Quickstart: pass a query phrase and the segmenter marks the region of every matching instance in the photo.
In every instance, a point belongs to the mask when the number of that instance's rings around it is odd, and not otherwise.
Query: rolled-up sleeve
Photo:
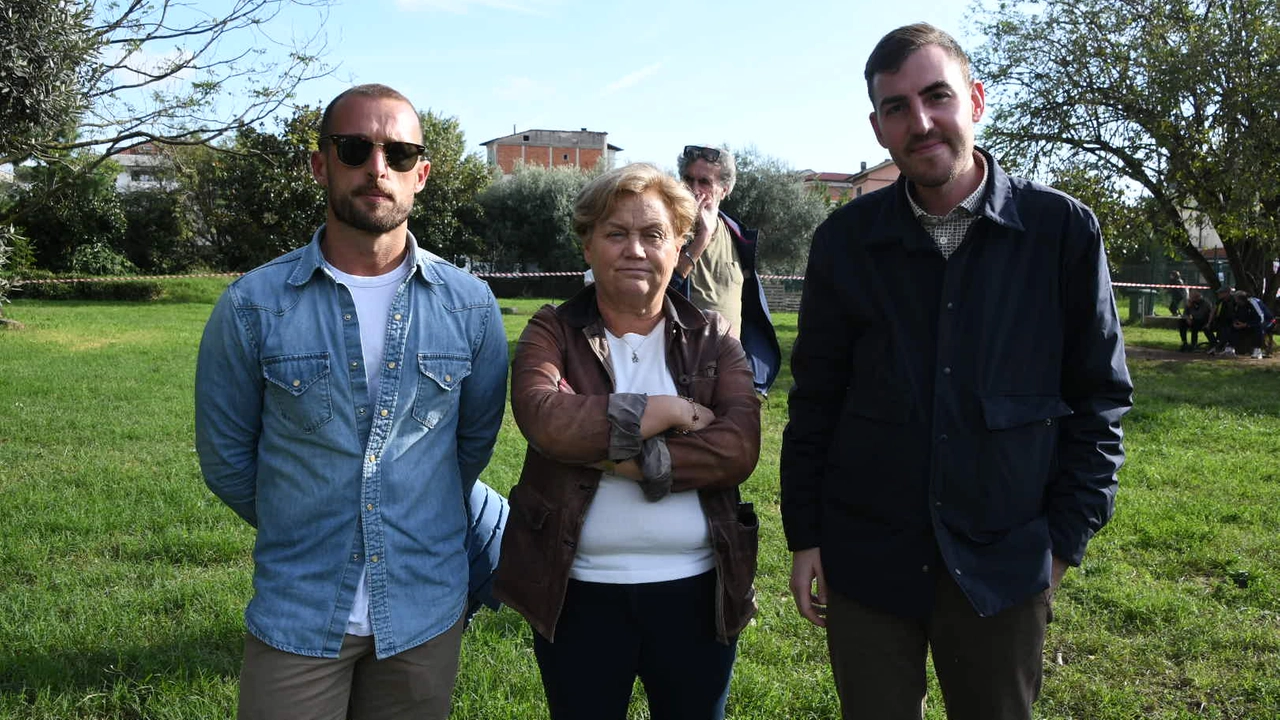
[[[547,305],[533,316],[518,341],[512,365],[512,409],[517,425],[530,445],[547,458],[570,465],[584,465],[607,460],[620,461],[639,456],[642,440],[639,423],[647,405],[646,395],[633,393],[579,394],[570,387],[566,378],[565,347],[569,339],[555,315],[555,307]]]
[[[708,406],[716,416],[710,424],[699,431],[668,436],[665,441],[670,454],[673,492],[703,488],[726,488],[739,485],[747,480],[757,464],[760,447],[760,401],[754,388],[754,379],[740,342],[728,333],[728,321],[718,315],[710,316],[712,324],[708,331],[714,334],[717,354],[717,370],[712,397]]]

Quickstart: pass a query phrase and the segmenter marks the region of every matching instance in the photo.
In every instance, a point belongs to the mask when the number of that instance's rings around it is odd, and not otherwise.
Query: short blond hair
[[[607,172],[590,181],[578,195],[574,203],[573,220],[573,230],[585,244],[595,226],[611,214],[620,196],[627,193],[640,195],[652,190],[656,192],[670,213],[673,231],[678,243],[683,244],[683,239],[693,226],[697,210],[697,203],[690,191],[678,180],[648,163],[634,163]]]

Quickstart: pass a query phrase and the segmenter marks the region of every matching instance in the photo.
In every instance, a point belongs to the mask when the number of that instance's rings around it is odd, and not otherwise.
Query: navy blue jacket
[[[852,201],[818,227],[811,247],[792,361],[794,380],[781,457],[783,522],[790,550],[820,547],[828,586],[863,605],[906,616],[925,616],[931,608],[937,572],[950,572],[980,615],[990,616],[1049,587],[1052,555],[1078,566],[1088,541],[1112,516],[1117,471],[1124,459],[1120,418],[1131,406],[1132,389],[1098,223],[1089,208],[1053,189],[1006,175],[984,150],[990,172],[981,209],[963,244],[946,260],[911,212],[905,180]]]
[[[746,354],[749,367],[752,371],[756,390],[766,396],[781,367],[781,351],[772,322],[765,294],[756,272],[756,250],[758,239],[758,230],[746,228],[723,212],[718,214],[725,223],[735,247],[743,275],[741,335],[739,339]],[[670,285],[686,298],[690,297],[691,288],[689,280],[673,273]]]

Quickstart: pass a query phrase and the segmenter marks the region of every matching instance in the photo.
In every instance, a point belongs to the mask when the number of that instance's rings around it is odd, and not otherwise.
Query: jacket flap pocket
[[[1072,410],[1059,396],[1041,396],[1024,395],[1020,396],[994,396],[982,398],[982,409],[987,428],[991,430],[1000,430],[1009,429],[1039,421],[1048,421],[1073,414]]]
[[[263,375],[266,380],[279,387],[295,397],[299,396],[317,381],[327,376],[330,372],[328,353],[310,353],[312,354],[281,356],[263,359]]]
[[[434,380],[444,391],[451,391],[459,385],[462,380],[471,373],[471,362],[469,357],[453,355],[444,355],[421,353],[417,355],[420,373]]]

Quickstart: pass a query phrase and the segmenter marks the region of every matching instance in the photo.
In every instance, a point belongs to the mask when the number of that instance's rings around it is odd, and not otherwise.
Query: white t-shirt
[[[570,572],[570,578],[597,583],[630,584],[668,581],[701,574],[715,567],[707,522],[695,491],[673,493],[656,502],[647,501],[638,483],[625,477],[604,473],[587,512]],[[650,395],[675,395],[676,389],[665,361],[665,318],[648,335],[626,334],[620,338],[607,332],[617,392],[643,393]]]
[[[337,282],[345,286],[350,293],[355,306],[361,337],[361,347],[370,401],[375,402],[379,395],[380,371],[382,367],[388,315],[398,287],[412,269],[413,254],[409,251],[401,265],[386,274],[369,277],[348,275],[326,262],[325,266]],[[360,576],[348,620],[346,634],[365,636],[373,634],[369,613],[369,594],[366,584],[367,571]]]

